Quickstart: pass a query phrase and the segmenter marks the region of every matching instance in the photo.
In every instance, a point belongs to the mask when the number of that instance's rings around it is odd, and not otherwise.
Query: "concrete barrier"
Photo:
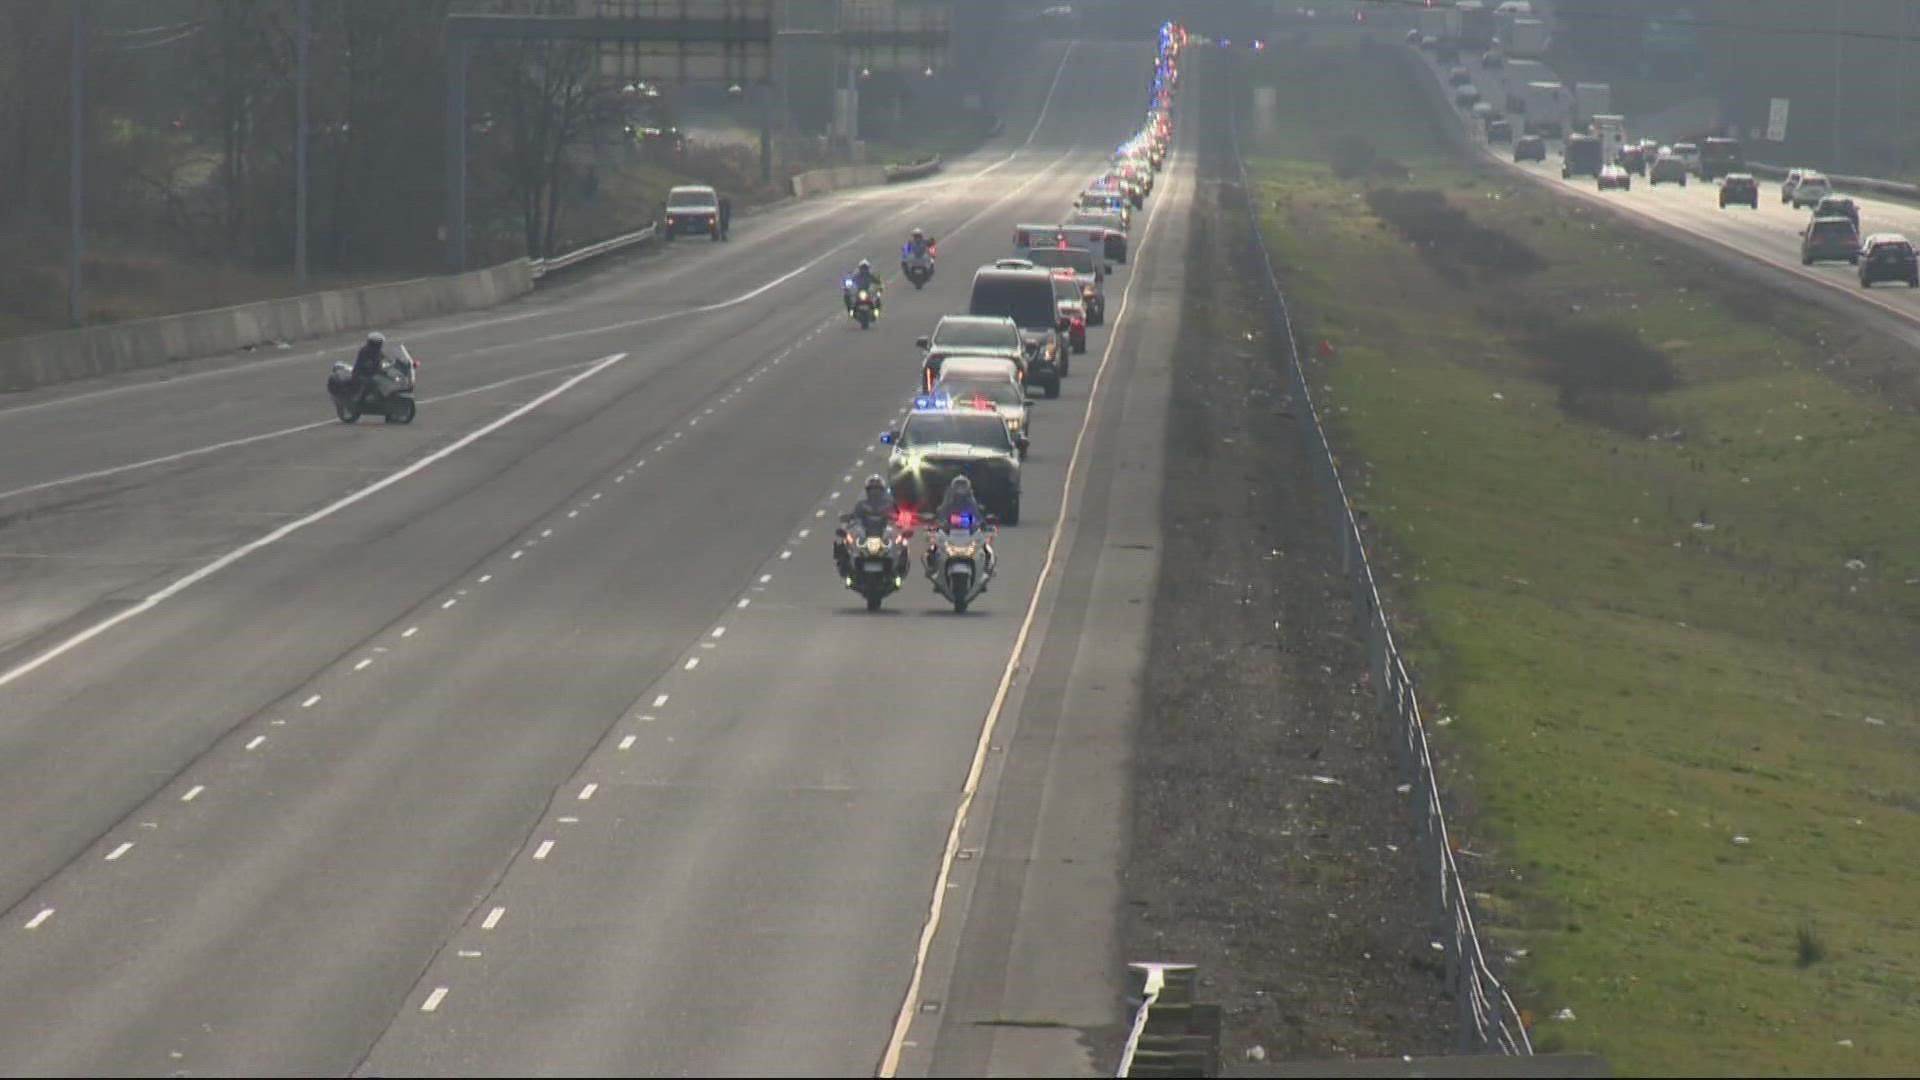
[[[0,390],[16,391],[235,352],[245,348],[331,335],[494,306],[532,291],[530,262],[521,259],[468,273],[308,294],[236,306],[0,341]]]
[[[792,186],[795,197],[805,197],[849,188],[878,185],[887,182],[885,167],[876,165],[862,166],[843,166],[798,173],[792,177]]]

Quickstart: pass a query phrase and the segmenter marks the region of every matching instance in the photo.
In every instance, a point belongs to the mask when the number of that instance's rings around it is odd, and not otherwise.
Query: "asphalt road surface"
[[[1062,669],[1030,692],[1037,658],[1099,658],[1115,688],[1090,708],[1124,717],[1146,610],[1158,550],[1106,452],[1152,474],[1160,403],[1125,380],[1171,355],[1191,168],[1180,150],[1134,229],[1134,260],[1108,281],[1110,313],[1057,400],[1038,405],[1020,527],[1002,530],[1000,577],[968,616],[957,617],[917,578],[874,616],[830,572],[832,521],[885,459],[876,437],[902,411],[919,366],[911,339],[963,304],[973,267],[1007,253],[1014,222],[1057,217],[1143,115],[1151,47],[1085,43],[1044,56],[1004,139],[927,182],[794,203],[737,223],[731,244],[689,243],[490,313],[386,329],[424,362],[415,425],[337,424],[322,390],[328,361],[352,341],[168,380],[140,379],[34,395],[0,412],[0,759],[0,1071],[9,1074],[859,1074],[887,1059],[925,1069],[944,1038],[930,999],[995,1012],[1011,994],[1091,1027],[1116,1005],[1109,941],[1125,728],[1112,721],[1094,765],[1061,773]],[[1078,877],[1028,881],[1020,867],[978,887],[963,874],[989,829],[1091,851]],[[1069,1031],[1039,1046],[968,1034],[968,1068],[1075,1070],[1089,1053]],[[863,334],[841,313],[839,277],[863,255],[892,279],[885,319]],[[895,279],[893,251],[914,224],[941,239],[940,276],[922,293]],[[1050,823],[1098,790],[1107,799],[1063,841]],[[1038,769],[1020,755],[1041,713],[1047,733]],[[1038,785],[998,809],[1010,773]],[[1111,504],[1129,545],[1104,542]],[[938,931],[923,939],[935,898],[947,899]],[[1077,974],[1049,998],[1046,977]]]

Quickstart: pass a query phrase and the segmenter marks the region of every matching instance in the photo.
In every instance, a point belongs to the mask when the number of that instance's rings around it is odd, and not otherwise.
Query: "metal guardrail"
[[[939,171],[942,166],[941,155],[936,154],[922,162],[902,165],[890,164],[885,166],[886,181],[890,183],[923,178]]]
[[[1836,189],[1900,196],[1906,198],[1920,198],[1920,184],[1865,177],[1825,173]],[[1790,170],[1786,167],[1760,162],[1745,162],[1746,171],[1771,179],[1783,179]]]
[[[1327,499],[1330,519],[1337,522],[1343,571],[1349,579],[1355,612],[1364,623],[1377,707],[1396,724],[1396,746],[1419,807],[1420,841],[1436,920],[1444,936],[1433,945],[1445,954],[1447,981],[1455,995],[1461,1048],[1530,1055],[1533,1051],[1524,1018],[1486,960],[1470,908],[1469,894],[1460,876],[1414,681],[1407,671],[1394,640],[1353,505],[1347,493],[1301,358],[1294,326],[1261,230],[1257,204],[1240,146],[1236,108],[1228,110],[1235,160],[1245,195],[1252,241],[1262,260],[1272,322],[1287,351],[1292,387],[1309,422],[1301,426],[1318,486]]]
[[[645,228],[582,247],[566,254],[545,259],[530,260],[531,272],[534,279],[538,280],[547,274],[561,271],[585,262],[652,241],[657,236],[657,226],[650,224]]]

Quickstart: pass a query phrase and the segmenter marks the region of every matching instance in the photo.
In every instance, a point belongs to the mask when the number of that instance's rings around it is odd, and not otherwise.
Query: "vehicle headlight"
[[[882,538],[874,537],[868,537],[865,542],[865,549],[870,554],[883,554],[885,550],[885,543]]]
[[[1006,419],[1007,425],[1010,431],[1017,433],[1020,429],[1022,425],[1021,417],[1017,416],[1011,416]]]
[[[965,545],[956,545],[950,546],[948,551],[949,557],[960,558],[973,558],[976,553],[976,544],[969,543]]]

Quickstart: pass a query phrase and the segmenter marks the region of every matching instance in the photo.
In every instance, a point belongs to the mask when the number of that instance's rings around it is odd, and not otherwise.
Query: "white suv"
[[[1798,182],[1793,187],[1788,199],[1793,208],[1798,209],[1805,207],[1818,205],[1821,199],[1833,194],[1833,188],[1829,179],[1819,172],[1809,170],[1802,173]]]

